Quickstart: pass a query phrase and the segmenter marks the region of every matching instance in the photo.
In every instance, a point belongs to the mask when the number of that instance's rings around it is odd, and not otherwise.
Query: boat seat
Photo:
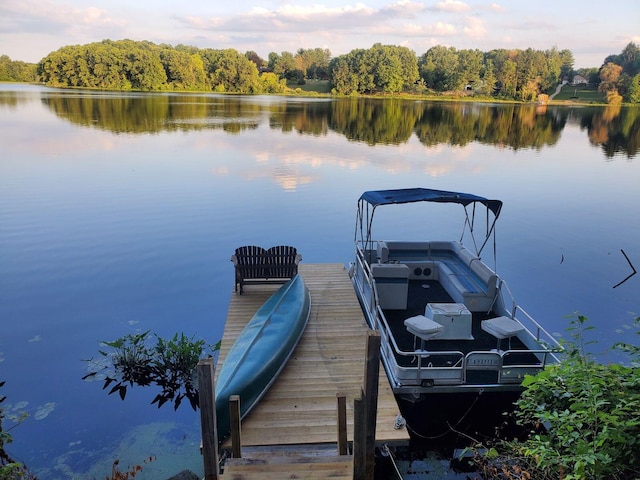
[[[424,350],[424,341],[432,339],[438,336],[444,331],[445,327],[431,319],[428,318],[423,315],[418,315],[409,318],[404,321],[404,324],[407,329],[407,331],[414,335],[414,350],[415,350],[417,338],[420,338],[421,342],[421,349]]]
[[[507,338],[509,339],[509,349],[511,349],[511,338],[517,335],[525,329],[519,322],[505,316],[498,317],[482,321],[481,326],[482,330],[497,338],[497,349],[499,352],[501,340]]]

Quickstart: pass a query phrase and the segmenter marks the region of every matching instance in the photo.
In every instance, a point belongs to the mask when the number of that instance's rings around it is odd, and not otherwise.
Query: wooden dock
[[[364,381],[366,340],[368,329],[346,269],[343,264],[300,264],[299,271],[311,293],[311,310],[309,322],[301,340],[283,371],[260,402],[242,421],[242,448],[248,447],[273,452],[275,448],[287,452],[288,457],[297,451],[307,452],[314,446],[329,446],[330,455],[337,455],[337,394],[344,394],[347,399],[347,438],[350,443],[353,439],[353,401],[360,396]],[[259,308],[280,285],[253,285],[246,287],[242,295],[232,294],[218,362],[218,371],[237,336]],[[399,410],[382,366],[380,366],[376,436],[376,443],[402,444],[408,442],[409,437],[405,428],[395,429],[394,424]],[[289,464],[298,478],[312,478],[304,475],[305,470],[319,472],[323,469],[348,474],[339,478],[351,478],[351,472],[344,466],[351,463],[350,457],[338,457],[336,461],[324,462],[316,460],[305,463],[299,460]],[[294,478],[283,474],[283,461],[270,462],[269,468],[263,461],[239,460],[229,464],[257,469],[264,475],[269,471],[282,478]],[[224,470],[224,478],[241,478],[232,473],[233,467]],[[240,476],[248,479],[246,470]]]

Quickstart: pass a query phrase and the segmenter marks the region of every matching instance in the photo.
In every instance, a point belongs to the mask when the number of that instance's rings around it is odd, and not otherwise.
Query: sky
[[[551,0],[501,0],[497,1],[455,0],[418,1],[414,0],[81,0],[0,0],[0,55],[7,55],[13,60],[37,62],[53,51],[65,46],[120,39],[145,40],[155,43],[192,45],[200,48],[235,49],[241,53],[252,50],[266,60],[270,52],[296,52],[300,49],[327,48],[334,57],[378,43],[408,47],[419,56],[436,44],[461,49],[477,48],[484,52],[496,48],[545,50],[553,48],[570,50],[575,58],[574,68],[599,67],[608,55],[620,53],[630,41],[640,45],[640,4],[639,0],[579,1]]]

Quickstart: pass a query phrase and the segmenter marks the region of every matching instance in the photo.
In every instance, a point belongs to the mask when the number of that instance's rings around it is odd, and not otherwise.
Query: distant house
[[[589,81],[587,79],[580,75],[576,75],[573,77],[572,84],[573,85],[585,85],[589,84]]]

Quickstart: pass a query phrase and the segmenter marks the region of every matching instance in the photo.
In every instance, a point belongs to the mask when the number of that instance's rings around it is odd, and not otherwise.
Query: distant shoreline
[[[192,91],[176,90],[157,91],[137,90],[116,90],[79,87],[53,87],[37,82],[23,82],[1,81],[5,84],[25,84],[63,90],[76,90],[119,93],[125,94],[129,93],[170,94],[203,94],[226,95],[240,95],[246,97],[265,95],[288,97],[317,98],[357,98],[388,99],[441,102],[462,102],[467,103],[490,104],[534,105],[547,106],[593,106],[604,107],[611,106],[604,101],[596,99],[564,98],[550,100],[543,105],[536,102],[526,102],[513,99],[498,98],[475,95],[435,94],[426,94],[422,95],[416,94],[361,94],[352,96],[334,95],[328,92],[314,89],[306,89],[289,87],[290,91],[282,93],[260,94],[243,94],[196,90]],[[585,87],[578,87],[567,84],[561,90],[581,88],[583,91],[598,91],[592,88],[585,90]],[[623,103],[617,106],[633,106],[635,104]]]

